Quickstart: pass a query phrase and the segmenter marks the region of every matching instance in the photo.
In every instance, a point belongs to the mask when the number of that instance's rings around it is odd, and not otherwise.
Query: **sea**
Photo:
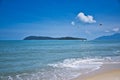
[[[87,74],[90,72],[100,69],[103,65],[104,64],[115,64],[120,63],[120,41],[90,41],[70,40],[1,40],[0,43],[0,80],[70,80],[79,76],[83,74]]]

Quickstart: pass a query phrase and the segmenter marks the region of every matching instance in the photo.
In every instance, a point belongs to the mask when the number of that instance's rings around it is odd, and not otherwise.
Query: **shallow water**
[[[45,40],[33,41],[15,40],[11,41],[7,40],[5,41],[0,41],[0,80],[68,80],[75,77],[79,76],[79,75],[87,73],[98,69],[103,65],[101,64],[110,63],[119,63],[120,61],[120,41],[89,41],[69,40]]]

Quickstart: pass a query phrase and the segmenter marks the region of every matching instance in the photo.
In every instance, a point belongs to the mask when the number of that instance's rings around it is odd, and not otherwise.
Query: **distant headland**
[[[102,36],[95,39],[96,40],[120,40],[120,33],[114,33],[116,34],[106,36]]]
[[[85,38],[81,38],[73,37],[63,37],[55,38],[51,37],[39,36],[29,36],[27,37],[26,37],[22,40],[80,40],[84,41],[88,39]]]

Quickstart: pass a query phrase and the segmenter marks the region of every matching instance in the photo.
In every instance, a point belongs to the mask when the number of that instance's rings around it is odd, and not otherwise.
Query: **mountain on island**
[[[70,37],[63,37],[55,38],[51,37],[39,36],[27,36],[29,37],[25,37],[24,40],[88,40],[86,38],[82,38]]]
[[[107,36],[102,36],[95,39],[96,40],[120,40],[120,33],[115,33],[115,34]]]

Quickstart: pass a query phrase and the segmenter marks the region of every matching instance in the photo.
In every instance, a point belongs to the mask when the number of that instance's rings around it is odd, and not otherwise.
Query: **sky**
[[[110,35],[115,33],[119,33],[120,31],[120,0],[0,0],[0,40],[20,40],[27,36],[41,36],[60,37],[70,36],[73,37],[81,37],[89,39],[89,40],[94,39],[100,36],[106,35]]]

